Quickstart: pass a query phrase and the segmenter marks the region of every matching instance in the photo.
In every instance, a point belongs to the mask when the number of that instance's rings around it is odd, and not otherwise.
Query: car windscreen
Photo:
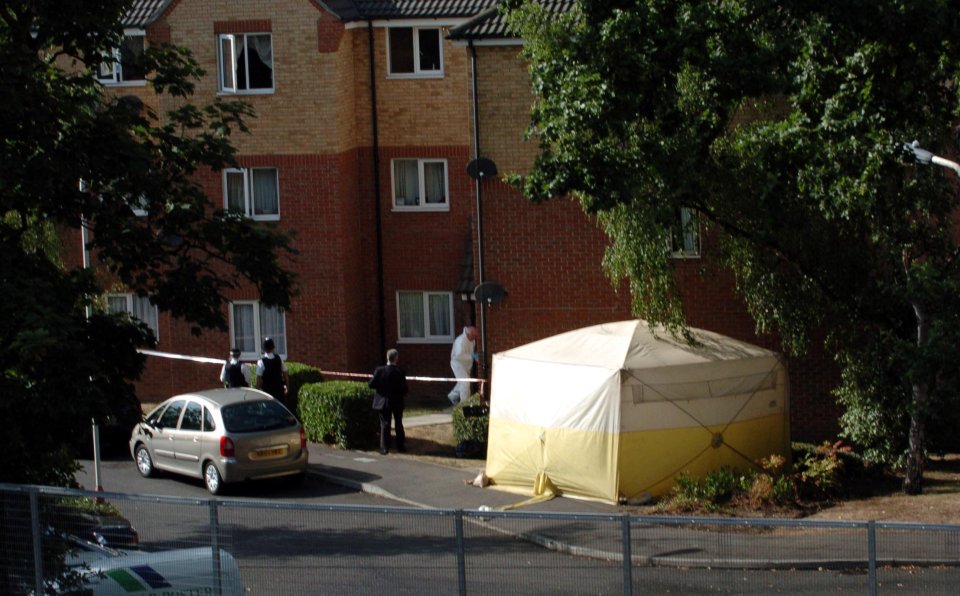
[[[296,426],[297,420],[283,405],[271,400],[259,400],[255,401],[246,401],[225,406],[220,410],[226,430],[231,433],[255,432],[287,428]]]

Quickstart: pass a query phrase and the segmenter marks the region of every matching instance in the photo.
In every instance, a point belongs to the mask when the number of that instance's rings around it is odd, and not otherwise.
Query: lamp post
[[[911,152],[912,152],[917,162],[926,165],[932,164],[951,169],[960,177],[960,164],[936,155],[931,152],[920,147],[918,141],[915,140],[911,143],[904,143],[904,147]]]
[[[929,399],[929,387],[927,383],[915,378],[911,383],[912,404],[917,411],[911,415],[908,439],[909,448],[903,487],[906,494],[921,494],[922,488],[924,455],[923,448],[925,441],[925,424],[921,414]],[[904,148],[911,152],[918,163],[926,165],[932,164],[951,169],[960,177],[960,164],[936,155],[932,152],[920,147],[915,139],[912,143],[904,143]],[[910,299],[917,322],[917,346],[922,349],[928,345],[930,324],[927,306],[918,297],[914,296]]]

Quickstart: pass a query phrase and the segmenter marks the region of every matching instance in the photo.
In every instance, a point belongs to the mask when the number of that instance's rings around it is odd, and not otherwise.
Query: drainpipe
[[[474,140],[474,159],[480,159],[480,140],[479,117],[478,88],[478,64],[476,48],[471,38],[468,42],[471,59]],[[477,215],[478,269],[479,283],[483,283],[485,279],[484,266],[482,200],[482,176],[477,176],[475,180],[476,206]],[[486,328],[485,305],[481,300],[479,305],[481,343],[482,349],[481,353],[479,377],[487,379],[488,361],[487,336]],[[485,382],[484,387],[488,386]]]
[[[377,294],[379,334],[379,359],[386,351],[386,332],[383,251],[383,231],[381,209],[380,165],[378,131],[374,37],[372,21],[367,20],[369,63],[371,114],[373,166],[373,176],[375,199],[375,221],[377,280]]]

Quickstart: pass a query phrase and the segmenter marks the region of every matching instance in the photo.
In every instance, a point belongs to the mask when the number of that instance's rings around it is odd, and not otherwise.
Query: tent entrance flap
[[[550,500],[559,494],[553,483],[545,473],[541,471],[534,480],[533,497],[517,503],[505,505],[497,508],[498,510],[505,511]]]
[[[617,500],[616,483],[619,436],[615,433],[600,433],[561,428],[546,428],[490,417],[486,472],[493,485],[533,496],[540,477],[548,479],[557,494],[590,498],[611,502]]]

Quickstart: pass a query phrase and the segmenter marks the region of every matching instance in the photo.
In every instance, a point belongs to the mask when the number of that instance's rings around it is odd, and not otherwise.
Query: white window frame
[[[276,84],[276,61],[272,59],[271,64],[272,73],[271,78],[271,86],[267,88],[249,88],[249,59],[245,60],[244,66],[246,70],[247,89],[239,89],[237,85],[238,77],[236,62],[237,53],[236,49],[239,39],[246,46],[248,36],[256,36],[265,35],[270,37],[271,52],[273,52],[273,35],[269,32],[249,32],[247,33],[221,34],[217,35],[217,47],[218,93],[223,94],[271,94],[275,92]],[[231,81],[228,81],[226,76],[229,71]],[[245,52],[244,56],[249,56],[249,52]],[[225,68],[229,62],[230,68]],[[228,62],[224,58],[229,58]]]
[[[699,214],[695,209],[687,207],[681,207],[679,215],[679,228],[671,231],[671,235],[668,239],[668,244],[667,249],[670,257],[680,259],[690,258],[691,259],[700,258],[701,252],[701,244],[700,221]],[[677,240],[676,233],[684,234],[683,229],[685,225],[684,219],[684,214],[689,214],[687,220],[692,219],[696,227],[694,231],[694,247],[688,250],[684,247],[685,241],[682,237]],[[678,244],[681,248],[677,250],[673,247]]]
[[[444,74],[444,66],[443,29],[438,26],[421,26],[400,25],[385,28],[386,34],[387,66],[388,78],[442,78]],[[413,72],[394,72],[391,51],[391,31],[400,29],[412,29],[412,35],[414,68]],[[421,68],[419,47],[420,43],[419,31],[436,30],[439,50],[439,69],[433,70],[425,70]]]
[[[261,354],[260,348],[265,337],[266,337],[262,328],[261,315],[262,303],[257,300],[237,300],[229,302],[229,312],[230,346],[236,346],[236,329],[235,306],[248,306],[252,308],[253,316],[254,351],[242,351],[240,358],[244,360],[258,360]],[[283,341],[276,346],[276,353],[286,361],[288,352],[287,327],[285,317],[286,313],[281,310],[281,317],[283,328]],[[270,336],[276,338],[277,333]]]
[[[449,165],[447,159],[437,158],[393,158],[390,165],[391,181],[392,209],[396,211],[450,211],[449,177]],[[399,204],[396,191],[396,163],[408,161],[417,161],[419,203],[415,205]],[[426,203],[426,182],[424,172],[424,165],[433,163],[442,163],[444,170],[444,203]]]
[[[141,79],[124,80],[123,75],[121,52],[121,48],[115,48],[108,55],[104,57],[104,61],[96,67],[96,77],[98,81],[108,86],[145,86],[147,82],[145,77]],[[147,47],[146,32],[141,29],[124,29],[124,38],[128,38],[137,37],[142,38],[144,51]],[[103,72],[105,66],[109,66],[110,70],[109,75]]]
[[[450,343],[455,339],[454,328],[453,292],[441,291],[398,290],[395,295],[397,319],[397,329],[398,343],[419,344]],[[402,317],[400,299],[401,294],[420,294],[424,319],[424,337],[402,336],[400,322]],[[448,319],[447,324],[450,334],[438,335],[430,333],[429,296],[442,296],[446,298],[448,307]]]
[[[280,219],[279,169],[274,167],[256,168],[231,168],[223,170],[222,183],[223,205],[225,210],[230,209],[228,180],[229,174],[239,174],[243,176],[243,215],[254,220],[263,221],[276,221]],[[275,172],[275,179],[277,203],[277,214],[258,214],[254,212],[255,202],[252,179],[254,171],[269,170]]]
[[[155,339],[159,343],[160,338],[159,334],[158,315],[158,311],[156,305],[149,303],[149,298],[145,297],[140,297],[133,293],[113,292],[105,294],[107,299],[114,298],[121,298],[125,299],[125,312],[135,319],[140,321],[147,325],[153,332]],[[146,306],[151,308],[153,321],[144,321],[134,314],[134,300],[143,301],[147,302]]]

